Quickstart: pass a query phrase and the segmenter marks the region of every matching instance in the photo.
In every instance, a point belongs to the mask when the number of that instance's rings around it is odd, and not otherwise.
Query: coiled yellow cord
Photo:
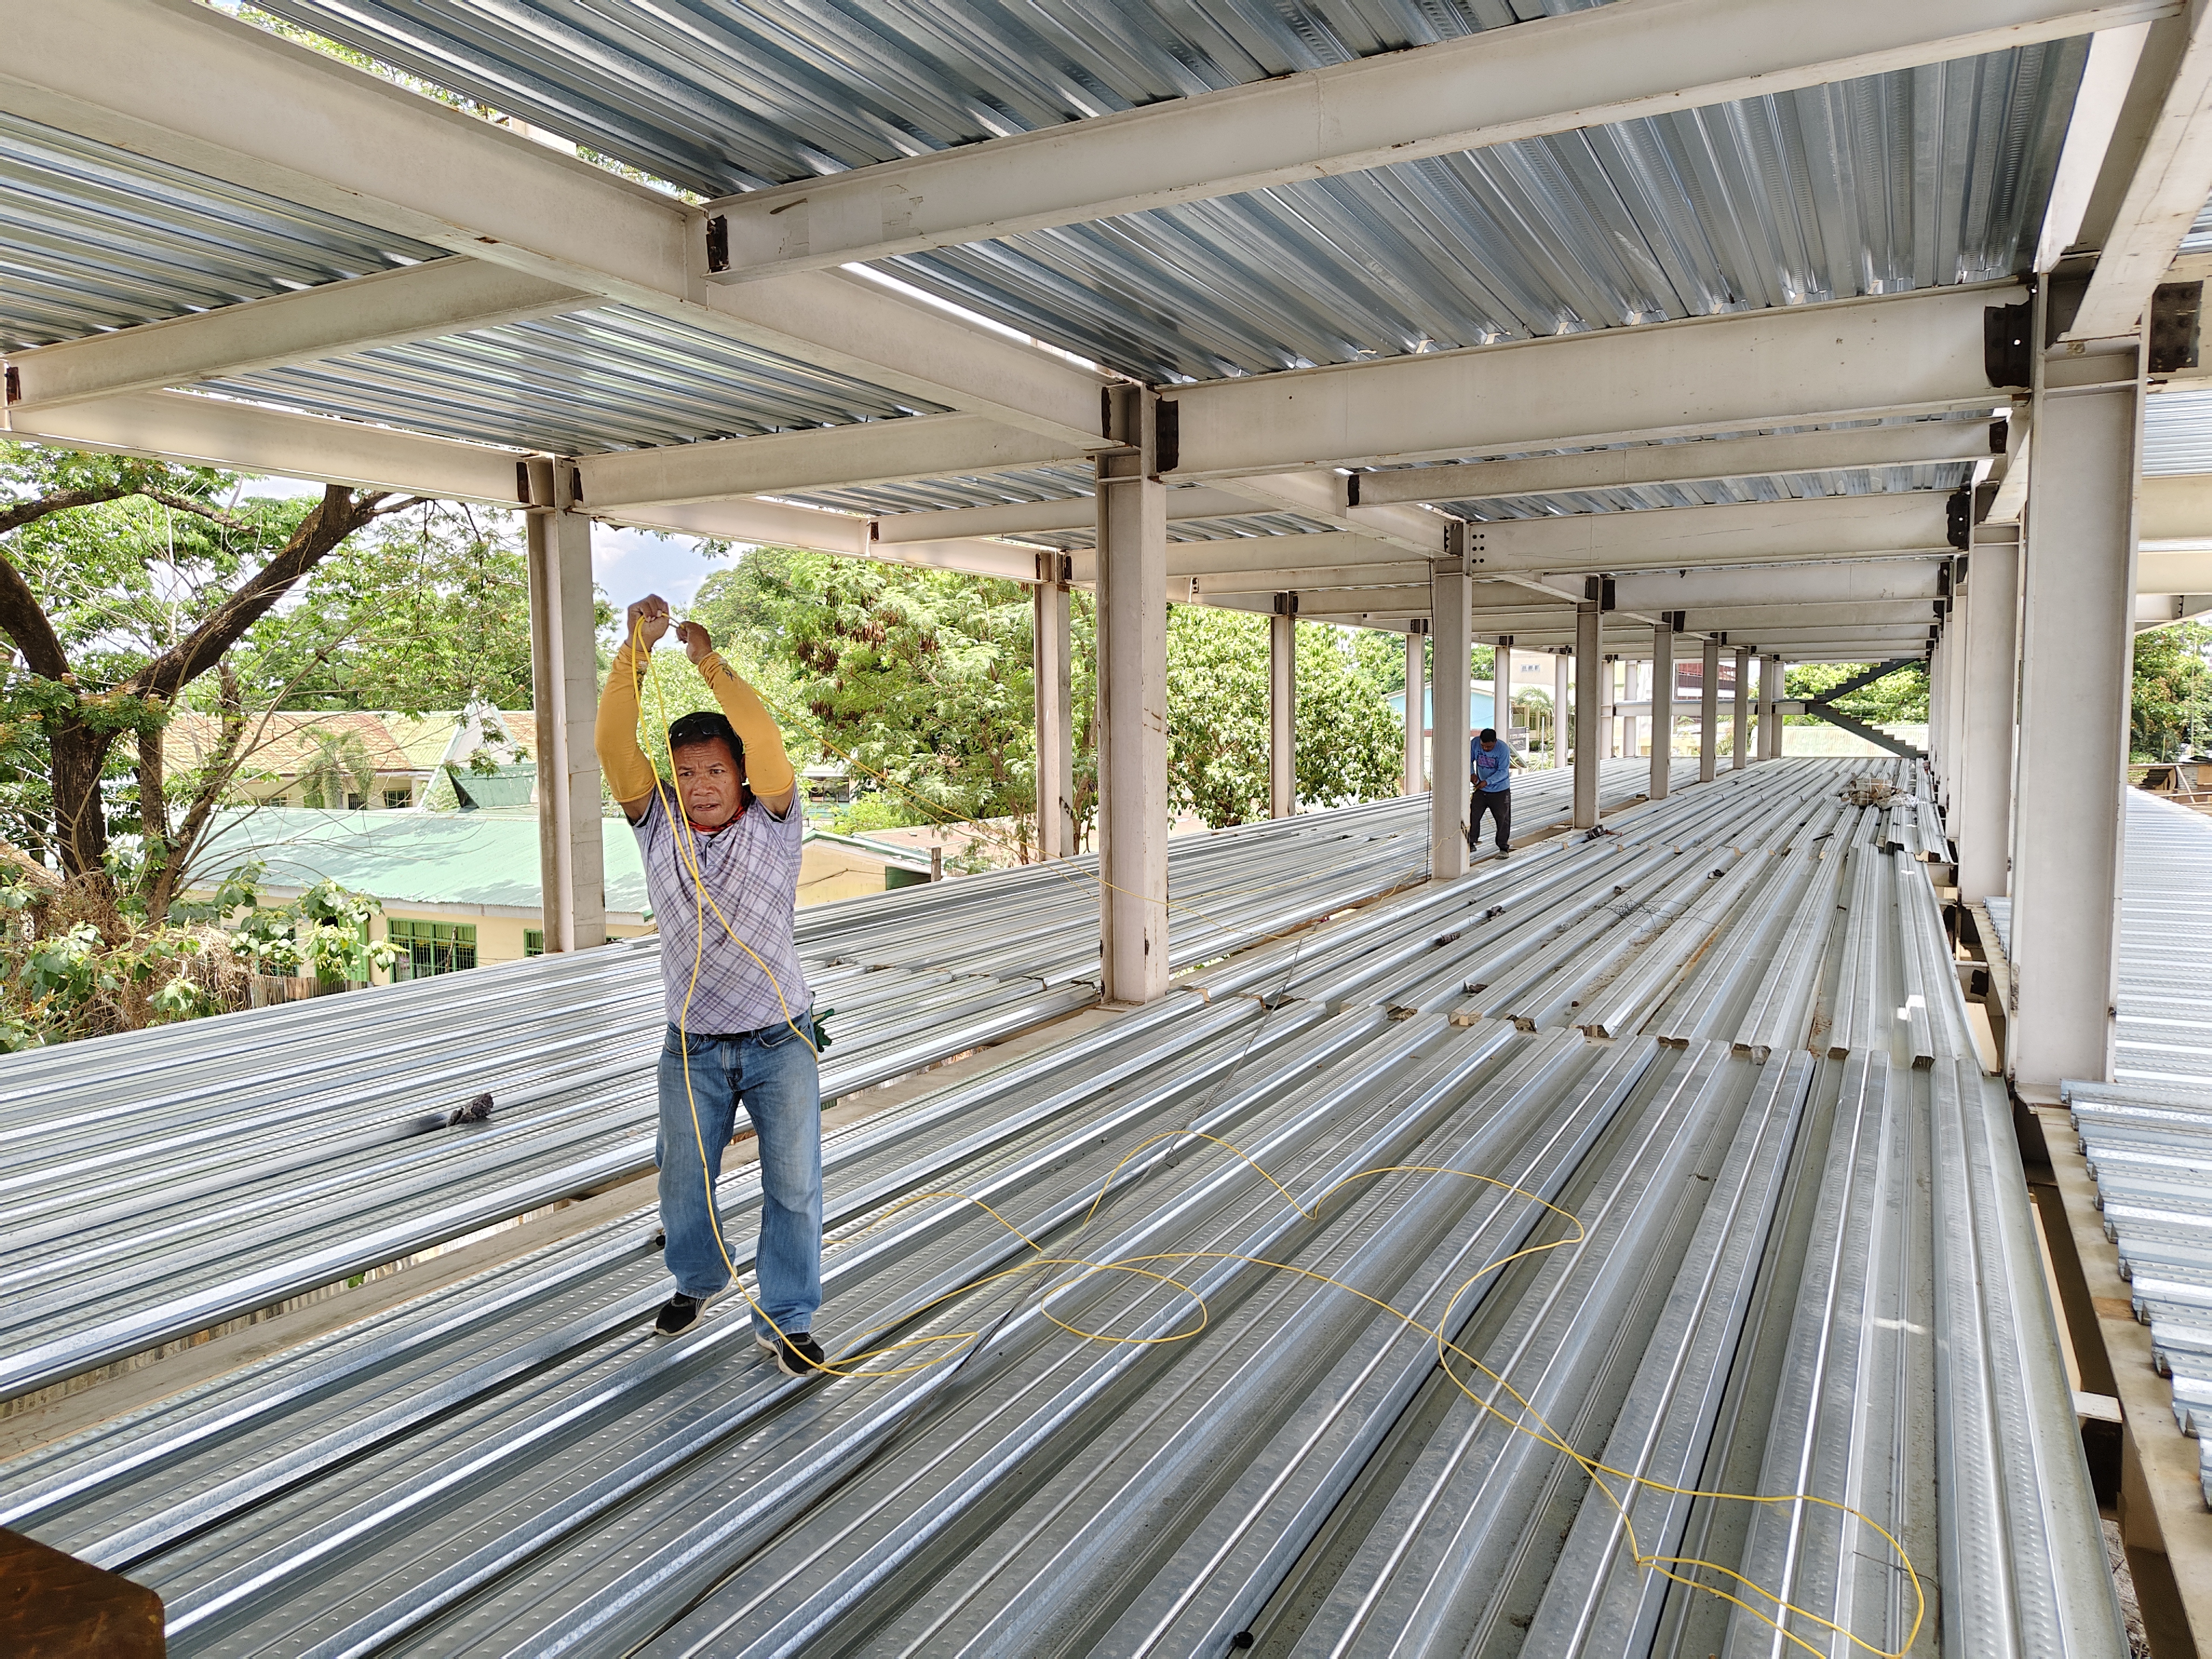
[[[1903,1659],[1914,1645],[1926,1613],[1925,1589],[1902,1543],[1864,1511],[1811,1492],[1768,1495],[1682,1487],[1611,1467],[1576,1449],[1509,1381],[1446,1336],[1452,1309],[1476,1284],[1517,1261],[1586,1241],[1579,1218],[1534,1192],[1487,1175],[1443,1166],[1391,1165],[1361,1170],[1330,1186],[1308,1208],[1261,1165],[1226,1139],[1190,1129],[1154,1133],[1133,1146],[1106,1176],[1076,1232],[1088,1229],[1121,1170],[1147,1147],[1164,1139],[1195,1139],[1223,1147],[1260,1175],[1297,1213],[1315,1221],[1330,1196],[1353,1182],[1387,1175],[1449,1176],[1485,1183],[1544,1208],[1571,1228],[1570,1236],[1525,1247],[1486,1266],[1456,1288],[1434,1327],[1349,1284],[1306,1267],[1231,1252],[1193,1250],[1155,1253],[1104,1261],[1054,1255],[985,1201],[952,1189],[910,1194],[885,1206],[858,1236],[877,1230],[905,1208],[933,1200],[951,1200],[980,1208],[1036,1254],[1032,1260],[979,1277],[901,1315],[902,1323],[1001,1279],[1047,1267],[1080,1269],[1047,1289],[1037,1307],[1047,1319],[1080,1340],[1127,1345],[1160,1345],[1189,1340],[1206,1329],[1210,1317],[1203,1297],[1161,1264],[1229,1261],[1298,1276],[1358,1297],[1436,1342],[1438,1365],[1455,1387],[1480,1409],[1576,1463],[1618,1512],[1634,1565],[1739,1607],[1817,1659],[1827,1655],[1783,1626],[1792,1615],[1841,1637],[1871,1659]],[[1760,1504],[1808,1504],[1827,1508],[1862,1522],[1884,1540],[1911,1580],[1916,1602],[1915,1619],[1899,1650],[1881,1650],[1839,1626],[1770,1591],[1735,1570],[1702,1559],[1646,1553],[1638,1542],[1626,1498],[1639,1488],[1671,1496]],[[696,952],[678,1023],[687,1097],[714,1237],[733,1285],[781,1341],[786,1334],[744,1284],[723,1237],[689,1068],[688,1011],[702,964],[706,910],[711,908],[726,936],[759,966],[775,990],[787,1024],[813,1050],[813,1042],[795,1020],[775,971],[737,933],[708,890],[684,819],[655,769],[655,789],[694,887]],[[1058,1318],[1048,1304],[1085,1280],[1107,1273],[1127,1273],[1181,1291],[1195,1304],[1194,1322],[1163,1336],[1133,1337],[1085,1329]],[[819,1366],[828,1375],[872,1382],[907,1375],[954,1359],[984,1333],[972,1330],[898,1340]],[[1510,1414],[1479,1394],[1451,1365],[1455,1356],[1511,1397],[1519,1411]],[[640,630],[634,630],[633,674],[641,653],[663,726],[666,708],[656,668]],[[963,1346],[908,1363],[868,1370],[866,1363],[912,1348],[943,1347],[951,1343]],[[1774,1607],[1771,1614],[1722,1585],[1685,1576],[1697,1569],[1717,1575]]]

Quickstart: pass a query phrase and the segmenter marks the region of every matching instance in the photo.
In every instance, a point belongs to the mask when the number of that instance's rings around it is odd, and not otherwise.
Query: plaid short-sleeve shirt
[[[671,819],[657,791],[635,828],[659,932],[668,1022],[700,1033],[733,1034],[774,1025],[806,1012],[811,999],[793,942],[795,901],[801,860],[805,815],[798,800],[781,821],[755,801],[732,823],[709,835]],[[713,904],[699,896],[690,866],[694,859]],[[731,930],[750,948],[750,955],[732,940]]]

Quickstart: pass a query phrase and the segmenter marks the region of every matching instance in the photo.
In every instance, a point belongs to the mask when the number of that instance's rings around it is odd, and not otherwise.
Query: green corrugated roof
[[[303,888],[326,878],[392,903],[489,905],[537,909],[541,904],[538,830],[535,812],[495,810],[453,814],[405,811],[340,811],[264,808],[224,824],[197,866],[207,878],[256,857],[266,864],[268,884]],[[622,819],[601,819],[608,909],[641,913],[647,906],[642,867],[633,836]]]

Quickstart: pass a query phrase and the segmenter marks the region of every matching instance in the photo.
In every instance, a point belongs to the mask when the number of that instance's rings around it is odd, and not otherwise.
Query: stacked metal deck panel
[[[1838,796],[1850,767],[1789,761],[1753,769],[1448,884],[1426,884],[1213,967],[1158,1005],[843,1131],[829,1142],[825,1340],[861,1374],[815,1383],[783,1379],[754,1346],[741,1306],[665,1343],[646,1328],[665,1286],[646,1210],[0,1468],[0,1521],[160,1589],[176,1654],[568,1653],[1777,1653],[1776,1617],[1815,1651],[1879,1650],[2124,1652],[2002,1091],[1976,1065],[1923,863]],[[720,1194],[732,1241],[750,1251],[757,1184],[734,1174]]]
[[[2172,1380],[2173,1410],[2181,1431],[2197,1438],[2200,1487],[2212,1507],[2212,819],[2130,790],[2128,801],[2114,1084],[2069,1082],[2063,1091],[2084,1158],[2095,1180],[2105,1232],[2115,1245],[2136,1316],[2151,1328],[2153,1362]]]

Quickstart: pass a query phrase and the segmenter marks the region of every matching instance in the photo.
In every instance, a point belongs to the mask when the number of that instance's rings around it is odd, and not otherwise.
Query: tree
[[[848,760],[858,782],[874,781],[891,797],[891,811],[908,823],[1011,817],[1024,860],[1032,832],[1035,770],[1029,592],[1018,584],[776,548],[759,548],[703,584],[691,611],[726,647],[779,714]]]
[[[1170,802],[1216,829],[1265,817],[1270,810],[1270,733],[1267,620],[1252,613],[1199,606],[1170,608],[1168,631],[1168,734]],[[1352,643],[1345,630],[1329,623],[1297,624],[1294,775],[1300,801],[1328,805],[1395,795],[1400,781],[1401,732],[1385,690],[1370,673],[1383,665],[1382,654]],[[1395,645],[1401,675],[1402,644]]]
[[[375,781],[375,765],[365,743],[356,731],[315,729],[308,733],[314,752],[301,773],[306,806],[345,808],[353,795],[366,799]]]
[[[222,672],[227,653],[351,534],[416,501],[331,485],[313,502],[241,499],[240,480],[216,471],[11,445],[0,448],[0,629],[14,645],[0,716],[8,747],[36,756],[41,777],[11,792],[0,832],[57,862],[67,880],[85,890],[94,914],[112,913],[123,893],[110,866],[111,811],[133,794],[141,842],[125,887],[158,921],[191,848],[178,845],[162,733],[172,711],[211,673],[224,744],[193,780],[186,820],[204,827],[207,806],[228,786],[246,730],[244,687]],[[135,789],[110,789],[118,743],[128,733],[135,750]]]
[[[269,692],[283,686],[283,708],[394,711],[411,715],[483,702],[504,708],[528,708],[533,699],[527,568],[514,514],[463,504],[423,501],[410,511],[382,517],[325,560],[300,588],[296,603],[262,617],[241,644],[240,674]]]
[[[2212,732],[2212,667],[2207,667],[2206,653],[2212,645],[2212,626],[2191,620],[2146,630],[2133,636],[2130,716],[2130,757],[2138,762],[2174,760],[2184,747],[2201,744]]]

